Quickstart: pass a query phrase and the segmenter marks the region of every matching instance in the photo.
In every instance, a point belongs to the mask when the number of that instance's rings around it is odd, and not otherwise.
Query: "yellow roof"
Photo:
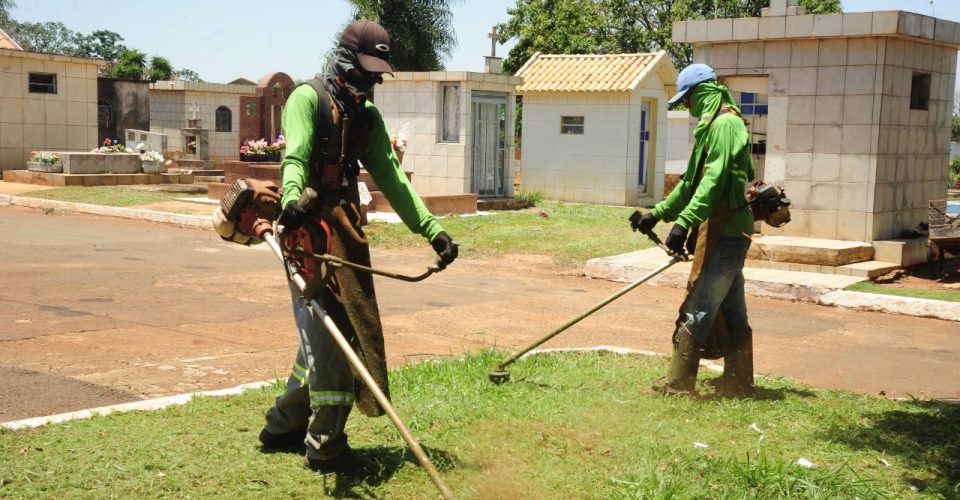
[[[537,53],[523,65],[516,75],[523,77],[523,84],[518,87],[519,93],[544,92],[622,92],[634,90],[644,77],[650,73],[657,67],[665,63],[672,72],[672,81],[665,81],[664,84],[675,84],[676,70],[664,51],[654,53],[595,55],[545,55]]]
[[[22,50],[22,47],[5,32],[0,28],[0,49]]]

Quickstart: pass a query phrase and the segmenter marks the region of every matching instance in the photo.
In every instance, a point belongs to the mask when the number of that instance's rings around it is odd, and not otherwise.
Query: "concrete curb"
[[[139,410],[146,411],[163,409],[170,406],[188,404],[195,396],[208,396],[212,397],[233,395],[237,395],[248,389],[256,389],[273,384],[275,381],[263,381],[240,385],[232,388],[171,396],[89,409],[47,416],[0,423],[0,428],[15,430],[38,427],[51,424],[106,415],[112,413]]]
[[[891,313],[947,320],[960,322],[960,303],[917,298],[843,291],[829,291],[821,295],[818,304],[855,309]]]
[[[960,322],[960,303],[943,301],[848,291],[843,290],[838,286],[834,287],[816,284],[791,283],[751,278],[749,271],[756,271],[749,269],[745,271],[745,290],[748,295],[758,297],[811,303],[820,305],[929,318]],[[642,265],[631,265],[621,256],[592,259],[586,265],[586,275],[592,278],[626,283],[636,281],[651,271]],[[685,289],[689,273],[673,267],[665,271],[648,281],[648,285]]]
[[[177,214],[147,210],[116,207],[109,207],[97,205],[57,201],[10,195],[0,195],[0,204],[4,204],[49,210],[59,210],[118,218],[142,220],[153,222],[206,230],[212,228],[212,217]]]

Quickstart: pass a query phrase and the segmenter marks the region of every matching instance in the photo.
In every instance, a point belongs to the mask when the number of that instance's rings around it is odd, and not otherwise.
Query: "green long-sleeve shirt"
[[[367,145],[359,159],[400,218],[410,230],[431,241],[444,229],[427,209],[402,170],[393,148],[382,115],[369,99],[365,105],[374,120]],[[282,122],[286,143],[286,154],[281,165],[281,173],[283,189],[282,206],[291,200],[297,200],[308,183],[310,172],[309,164],[314,141],[313,137],[318,110],[318,95],[311,85],[300,85],[290,94],[283,111]]]
[[[744,207],[746,203],[745,195],[746,183],[754,178],[754,168],[748,144],[749,135],[741,118],[732,113],[722,115],[716,118],[707,133],[707,152],[703,176],[695,191],[693,190],[698,166],[691,160],[686,174],[666,198],[655,206],[651,213],[655,217],[668,222],[676,220],[678,224],[688,229],[697,227],[714,213],[721,196],[726,196],[729,210],[733,210],[730,220],[724,228],[723,236],[748,236],[754,233],[754,222],[751,210]]]

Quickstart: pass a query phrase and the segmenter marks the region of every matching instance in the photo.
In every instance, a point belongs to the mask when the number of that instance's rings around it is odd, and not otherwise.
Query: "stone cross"
[[[497,27],[493,25],[491,32],[487,35],[491,40],[491,57],[496,57],[496,45],[498,40],[497,35]]]
[[[199,106],[195,103],[194,103],[188,108],[191,113],[191,115],[190,119],[194,119],[193,120],[197,119],[197,114],[200,110]]]

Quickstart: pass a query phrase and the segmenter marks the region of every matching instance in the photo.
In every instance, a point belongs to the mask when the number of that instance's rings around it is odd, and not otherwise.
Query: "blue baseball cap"
[[[716,75],[713,69],[709,66],[705,64],[691,64],[685,68],[679,73],[677,83],[678,87],[678,91],[667,103],[673,104],[679,101],[693,88],[698,84],[707,81],[716,80]]]

